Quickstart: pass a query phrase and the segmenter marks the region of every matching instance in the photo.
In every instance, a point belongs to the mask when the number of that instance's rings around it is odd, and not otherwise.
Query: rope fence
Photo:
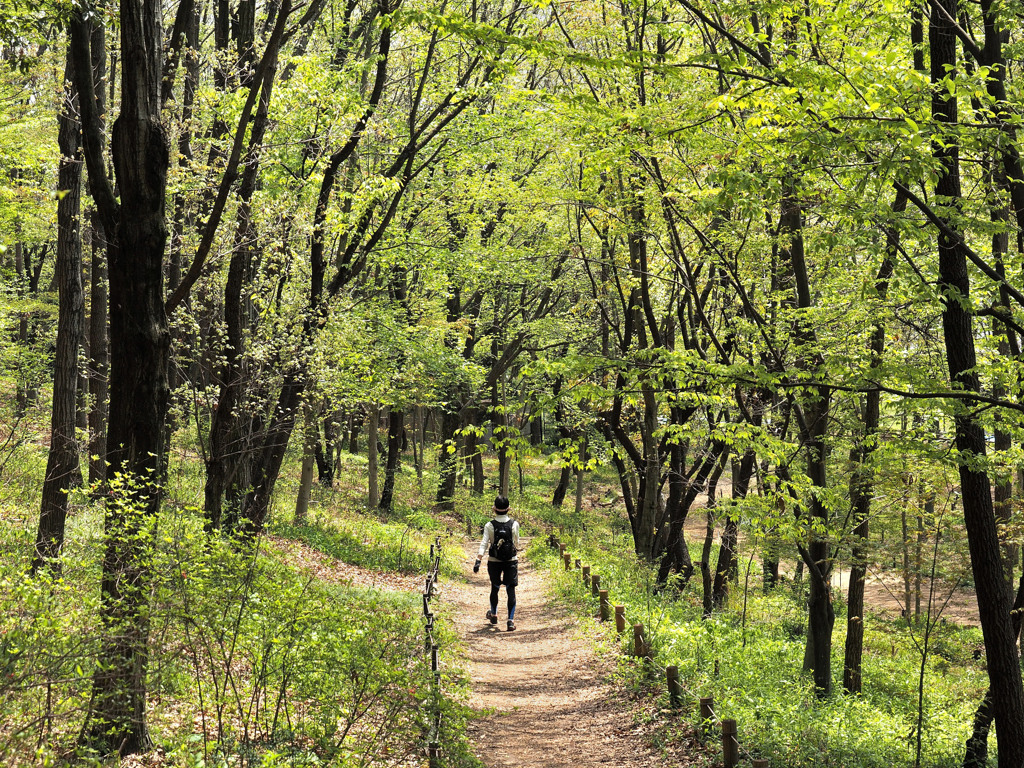
[[[437,593],[441,556],[441,539],[437,536],[430,549],[430,569],[426,578],[422,596],[425,625],[425,652],[429,652],[431,669],[430,690],[431,725],[429,729],[427,751],[429,768],[440,768],[440,747],[439,743],[441,726],[441,695],[439,656],[439,646],[433,635],[435,617],[430,605],[432,599]]]
[[[713,697],[702,697],[686,689],[679,680],[678,666],[665,667],[656,663],[652,653],[652,646],[642,623],[634,623],[631,655],[641,659],[653,670],[664,674],[671,710],[683,709],[683,695],[687,695],[699,706],[700,720],[699,730],[703,741],[707,741],[716,729],[721,732],[722,754],[724,768],[737,768],[741,755],[748,760],[753,768],[769,768],[768,760],[751,755],[739,742],[737,721],[733,719],[720,719],[715,710]],[[608,585],[602,583],[600,575],[593,573],[590,565],[582,563],[580,558],[574,558],[557,534],[551,533],[548,538],[549,545],[558,551],[566,571],[579,570],[583,589],[599,599],[599,615],[601,621],[609,621],[612,616]],[[614,617],[617,633],[621,635],[626,632],[627,623],[624,605],[614,605]]]

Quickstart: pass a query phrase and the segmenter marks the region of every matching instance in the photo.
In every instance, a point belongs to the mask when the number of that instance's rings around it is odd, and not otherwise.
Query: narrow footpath
[[[632,712],[624,705],[622,694],[604,681],[608,667],[596,657],[586,639],[579,637],[573,618],[549,599],[545,573],[535,570],[527,558],[520,561],[516,631],[506,632],[505,590],[501,589],[497,626],[485,620],[490,586],[483,566],[477,575],[470,571],[478,544],[465,544],[465,566],[469,584],[452,586],[451,600],[456,610],[455,622],[466,646],[471,684],[470,706],[486,716],[470,723],[470,734],[478,755],[488,768],[588,768],[592,766],[616,766],[622,768],[661,768],[663,763],[634,727]]]

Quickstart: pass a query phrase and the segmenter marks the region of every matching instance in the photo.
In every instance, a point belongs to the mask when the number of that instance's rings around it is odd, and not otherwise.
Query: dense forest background
[[[7,749],[23,760],[30,742],[42,762],[74,745],[98,755],[150,751],[148,719],[169,642],[208,684],[220,719],[238,673],[225,637],[264,637],[268,648],[311,649],[302,639],[346,616],[330,657],[312,656],[255,686],[251,701],[280,704],[262,733],[277,733],[293,696],[313,709],[317,686],[353,684],[346,735],[368,733],[361,711],[400,740],[418,732],[406,685],[417,609],[311,590],[265,552],[274,525],[332,536],[311,512],[345,486],[345,509],[365,526],[404,525],[420,558],[433,530],[477,530],[490,493],[510,493],[538,525],[569,527],[583,538],[622,522],[616,552],[649,576],[649,599],[694,594],[706,622],[736,603],[740,542],[757,555],[764,588],[800,581],[798,634],[813,708],[864,692],[865,570],[882,563],[899,576],[905,626],[921,641],[921,682],[938,613],[921,581],[976,590],[985,682],[971,693],[966,755],[934,757],[934,764],[987,765],[990,740],[1000,768],[1024,765],[1024,698],[1017,648],[1024,597],[1018,515],[1022,494],[1021,339],[1024,334],[1024,174],[1019,143],[1019,2],[723,2],[459,0],[206,0],[46,3],[17,0],[0,9],[0,210],[3,521],[5,533],[2,665]],[[274,595],[284,621],[260,628],[252,597]],[[707,535],[698,556],[684,534],[696,508],[707,512]],[[609,511],[584,504],[587,478],[603,478]],[[921,703],[908,741],[921,765],[923,720]],[[382,631],[353,635],[360,616]],[[849,589],[831,586],[845,566]]]

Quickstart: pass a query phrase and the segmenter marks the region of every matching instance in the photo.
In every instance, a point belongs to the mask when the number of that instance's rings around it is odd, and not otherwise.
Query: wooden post
[[[436,644],[431,644],[431,669],[435,676],[439,676],[438,648],[440,647]]]
[[[579,558],[575,558],[575,569],[580,569],[581,567],[581,562]]]
[[[558,545],[560,553],[560,556],[564,557],[566,548],[566,544],[564,543],[559,543]]]
[[[752,768],[769,768],[769,761],[766,759],[752,759]]]
[[[615,615],[616,627],[617,633],[622,634],[625,630],[625,622],[624,605],[616,605],[614,611]]]
[[[668,666],[666,670],[667,685],[671,709],[679,709],[682,705],[682,690],[679,681],[678,666]]]
[[[722,720],[723,768],[736,768],[739,760],[738,753],[737,724],[736,720],[732,719]]]
[[[590,565],[583,565],[582,570],[582,574],[583,584],[584,588],[588,587],[590,582],[590,573],[591,569]]]
[[[596,597],[599,596],[600,590],[600,575],[592,575],[592,595]]]
[[[700,698],[700,717],[701,721],[700,728],[702,737],[706,738],[711,729],[713,723],[714,713],[714,701],[713,697]]]
[[[634,632],[634,655],[641,658],[645,657],[647,655],[647,651],[643,625],[640,623],[636,623],[633,628]]]
[[[563,555],[564,567],[566,571],[571,571],[571,556],[567,553]]]
[[[610,620],[610,611],[608,590],[604,589],[599,591],[600,619],[602,622]]]
[[[439,755],[439,746],[437,742],[430,742],[428,746],[428,761],[429,768],[440,768]]]

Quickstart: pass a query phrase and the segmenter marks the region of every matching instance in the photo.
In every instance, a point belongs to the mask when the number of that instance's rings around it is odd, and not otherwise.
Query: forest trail
[[[664,764],[634,727],[632,714],[621,693],[605,682],[608,666],[595,656],[588,641],[577,636],[575,620],[549,598],[546,574],[532,567],[528,559],[521,558],[515,632],[506,631],[505,590],[500,591],[498,625],[492,626],[485,620],[490,586],[484,566],[478,574],[470,572],[478,543],[466,542],[464,568],[470,583],[449,586],[449,602],[454,609],[454,621],[467,649],[467,671],[471,681],[470,707],[486,714],[468,725],[476,753],[488,768],[588,768],[592,766],[615,766],[619,768],[659,768]]]

